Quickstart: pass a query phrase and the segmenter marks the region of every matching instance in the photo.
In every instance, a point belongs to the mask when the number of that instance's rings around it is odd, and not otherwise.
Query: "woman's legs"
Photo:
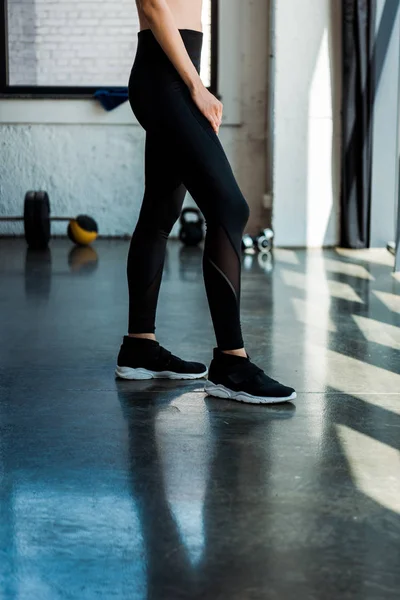
[[[218,346],[222,350],[242,349],[243,343],[240,322],[240,301],[241,239],[249,212],[248,206],[239,189],[219,140],[212,130],[207,130],[184,105],[179,117],[173,137],[164,132],[160,134],[147,133],[145,155],[145,191],[139,219],[132,238],[128,257],[129,311],[129,334],[148,334],[154,332],[156,309],[163,269],[166,245],[169,234],[180,213],[187,187],[205,216],[207,229],[204,249],[203,268],[205,285]]]
[[[179,177],[174,155],[171,153],[165,137],[147,133],[145,148],[145,192],[138,222],[132,237],[128,257],[127,271],[129,292],[129,315],[128,334],[149,334],[155,332],[155,316],[165,257],[167,239],[174,224],[180,214],[186,191]]]
[[[205,217],[207,230],[204,249],[203,268],[206,290],[217,341],[218,349],[226,351],[243,349],[243,341],[240,322],[240,296],[241,242],[243,231],[249,215],[249,208],[239,188],[219,139],[208,121],[193,102],[186,86],[182,84],[166,91],[164,95],[156,99],[156,106],[148,108],[154,115],[147,128],[145,163],[145,193],[139,220],[132,239],[128,260],[128,274],[130,301],[129,334],[154,333],[155,313],[162,274],[167,238],[180,212],[186,189],[190,192]]]
[[[296,395],[293,389],[282,385],[268,377],[262,370],[252,363],[244,351],[240,320],[240,283],[242,234],[249,215],[249,208],[239,188],[218,137],[191,97],[190,92],[161,49],[150,30],[143,30],[139,36],[138,48],[129,83],[129,98],[133,112],[147,133],[146,150],[146,188],[139,220],[132,240],[128,262],[128,274],[130,298],[129,334],[152,334],[161,279],[167,238],[180,212],[186,188],[191,194],[205,217],[207,229],[204,251],[203,270],[206,289],[217,341],[205,388],[210,395],[255,403],[279,402],[294,399]],[[118,359],[116,372],[119,377],[134,379],[161,377],[191,379],[205,376],[207,372],[205,365],[183,361],[163,348],[153,339],[142,340],[125,336]],[[182,29],[182,37],[196,68],[200,72],[201,33]]]
[[[240,320],[241,242],[244,229],[249,216],[249,207],[240,190],[220,141],[208,121],[193,102],[187,89],[184,85],[179,93],[165,99],[164,109],[168,117],[166,131],[178,160],[181,179],[204,215],[207,229],[204,248],[203,265],[204,280],[218,347],[222,351],[243,349],[243,341]]]

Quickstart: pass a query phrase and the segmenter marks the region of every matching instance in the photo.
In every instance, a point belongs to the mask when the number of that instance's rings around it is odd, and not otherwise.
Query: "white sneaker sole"
[[[123,379],[132,380],[166,379],[179,380],[190,380],[199,379],[207,376],[208,372],[208,368],[202,373],[188,373],[182,374],[169,371],[164,371],[156,372],[142,368],[133,368],[117,366],[115,372],[116,376]]]
[[[209,381],[207,381],[204,389],[207,394],[213,396],[220,398],[233,400],[246,403],[257,404],[275,404],[294,400],[297,396],[296,392],[293,392],[290,396],[284,397],[268,397],[254,396],[245,392],[236,392],[227,388],[221,384],[217,385]]]

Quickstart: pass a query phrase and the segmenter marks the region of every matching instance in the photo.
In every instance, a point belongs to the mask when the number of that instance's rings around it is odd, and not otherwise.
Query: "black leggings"
[[[239,188],[219,139],[207,119],[192,100],[189,90],[150,30],[146,29],[138,32],[138,46],[129,82],[129,100],[135,116],[146,131],[145,156],[145,192],[139,218],[130,245],[127,270],[129,289],[129,333],[151,333],[155,331],[155,316],[164,262],[167,240],[173,226],[180,214],[187,189],[206,218],[206,232],[203,259],[203,272],[207,295],[218,346],[221,350],[240,349],[243,345],[240,321],[240,295],[241,241],[244,228],[249,216],[249,208]],[[203,34],[195,30],[179,29],[191,60],[199,73]]]

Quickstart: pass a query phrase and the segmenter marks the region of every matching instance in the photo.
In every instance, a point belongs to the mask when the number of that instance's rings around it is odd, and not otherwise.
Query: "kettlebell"
[[[197,246],[203,239],[203,226],[204,220],[199,210],[193,207],[187,207],[182,210],[180,218],[180,224],[181,226],[179,234],[179,238],[184,245],[188,246]],[[191,215],[190,219],[187,215]]]

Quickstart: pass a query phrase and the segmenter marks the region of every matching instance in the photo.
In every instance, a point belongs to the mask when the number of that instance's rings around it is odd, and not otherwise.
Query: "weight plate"
[[[29,200],[33,200],[35,198],[36,192],[34,191],[29,191],[26,193],[25,200],[25,201]]]
[[[46,192],[28,192],[25,197],[24,214],[25,238],[29,247],[33,249],[42,249],[47,248],[50,238],[50,206],[49,197]]]

